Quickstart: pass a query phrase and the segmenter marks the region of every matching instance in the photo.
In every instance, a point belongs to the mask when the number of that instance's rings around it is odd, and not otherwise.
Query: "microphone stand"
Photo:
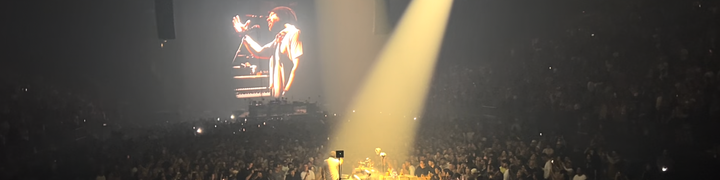
[[[237,58],[239,55],[245,42],[245,38],[249,31],[260,27],[258,24],[247,29],[243,32],[240,33],[241,37],[241,42],[239,46],[237,51],[236,52],[232,62],[234,63]]]
[[[386,163],[385,160],[385,156],[381,156],[382,160],[381,158],[382,163],[381,161],[382,164],[381,169],[382,167],[381,173],[382,171],[382,176],[385,176],[387,173]]]
[[[245,35],[243,35],[241,39],[241,42],[236,52],[232,62],[234,63],[236,59],[239,55],[240,51],[241,52],[243,45],[245,41],[244,38],[245,40]]]
[[[343,162],[339,160],[338,167],[338,180],[342,180],[342,164],[339,162]],[[338,158],[341,159],[343,158]]]

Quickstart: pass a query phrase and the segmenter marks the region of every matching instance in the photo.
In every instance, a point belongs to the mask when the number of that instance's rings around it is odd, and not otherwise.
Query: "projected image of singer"
[[[269,88],[273,97],[282,97],[286,92],[290,90],[295,78],[295,73],[298,67],[299,59],[303,54],[302,42],[299,40],[300,30],[294,25],[297,21],[296,13],[291,8],[283,6],[279,6],[271,10],[267,16],[268,30],[277,33],[274,39],[263,46],[251,37],[245,33],[250,29],[252,29],[250,19],[243,23],[239,16],[233,17],[233,24],[236,31],[242,35],[242,42],[246,49],[251,51],[252,56],[259,57],[266,57],[269,61]]]

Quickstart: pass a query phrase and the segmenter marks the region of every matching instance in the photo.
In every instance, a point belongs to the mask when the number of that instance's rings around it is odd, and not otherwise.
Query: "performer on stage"
[[[374,166],[373,168],[380,170],[381,174],[383,173],[381,172],[385,172],[385,171],[382,166],[383,164],[383,158],[380,156],[382,152],[381,153],[382,149],[380,148],[376,148],[375,150],[376,156],[373,158],[374,162]]]
[[[336,151],[331,151],[328,159],[325,160],[325,166],[327,166],[323,168],[324,172],[323,173],[323,180],[340,180],[340,174],[339,169],[343,162],[343,159],[340,159],[336,157]]]
[[[300,56],[303,55],[302,43],[299,39],[300,30],[294,25],[297,20],[296,14],[290,7],[280,6],[271,10],[267,16],[268,28],[269,32],[277,32],[275,38],[270,42],[263,46],[244,33],[251,29],[249,20],[242,24],[239,16],[233,17],[233,24],[236,32],[243,34],[243,44],[251,53],[254,57],[267,57],[269,60],[269,86],[272,96],[277,98],[283,96],[290,88],[293,83],[298,65]]]
[[[376,156],[375,158],[377,159],[375,165],[375,169],[378,169],[381,174],[384,175],[389,175],[388,173],[392,171],[389,169],[393,168],[390,164],[388,158],[387,160],[386,153],[381,151],[383,150],[380,148],[376,148],[375,150]]]

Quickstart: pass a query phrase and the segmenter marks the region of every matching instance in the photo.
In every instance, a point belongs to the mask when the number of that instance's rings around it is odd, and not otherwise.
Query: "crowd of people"
[[[655,145],[682,144],[699,148],[707,148],[718,145],[713,141],[719,134],[711,129],[718,127],[720,115],[720,69],[717,53],[718,42],[718,3],[706,1],[686,2],[662,2],[624,1],[616,4],[604,2],[602,6],[577,10],[578,16],[568,23],[564,32],[521,41],[512,46],[497,59],[489,59],[480,66],[455,66],[440,70],[430,100],[431,109],[441,109],[445,115],[476,113],[480,115],[499,115],[509,121],[516,119],[536,123],[530,126],[547,130],[568,131],[563,134],[584,135],[603,130],[610,138],[626,140],[630,139]],[[496,108],[484,112],[473,109]],[[634,149],[640,153],[645,150]]]
[[[7,176],[21,171],[38,167],[38,165],[47,163],[47,159],[53,157],[52,152],[65,149],[73,145],[74,140],[85,138],[97,134],[106,120],[102,108],[86,94],[79,93],[38,82],[44,82],[38,80],[22,82],[14,81],[21,78],[10,80],[4,79],[0,84],[1,95],[0,100],[0,148],[1,153],[0,160],[0,174]],[[90,128],[94,126],[99,128]]]
[[[147,127],[133,133],[116,132],[108,139],[87,138],[75,141],[72,146],[58,148],[45,152],[30,152],[34,157],[32,162],[22,164],[15,169],[5,163],[3,179],[185,179],[304,180],[323,179],[324,162],[330,150],[325,148],[328,142],[328,130],[339,117],[310,116],[299,119],[282,120],[238,119],[212,119],[192,122],[170,123]],[[636,162],[607,147],[609,143],[600,133],[583,142],[551,132],[536,134],[534,129],[492,118],[442,120],[425,117],[416,141],[415,152],[405,163],[391,165],[400,175],[412,175],[434,179],[600,179],[657,179],[663,175],[663,168],[674,170],[672,158],[658,149],[658,159]],[[642,168],[630,166],[640,163]],[[370,152],[374,147],[367,147]]]
[[[664,162],[656,163],[651,161],[633,162],[628,157],[621,157],[617,151],[608,148],[607,141],[600,133],[589,138],[581,138],[581,142],[573,138],[567,138],[559,133],[532,133],[537,131],[520,126],[516,123],[504,123],[495,119],[488,119],[484,121],[477,121],[459,120],[446,122],[436,121],[426,126],[434,129],[420,132],[437,132],[424,134],[418,138],[415,156],[404,166],[402,170],[418,176],[426,176],[432,179],[550,179],[556,180],[569,179],[658,179],[661,174],[661,169],[672,165]],[[640,169],[630,166],[632,162],[647,165],[649,169]]]
[[[568,24],[565,32],[522,41],[509,48],[498,60],[488,59],[479,66],[455,65],[438,70],[428,105],[440,119],[494,119],[513,129],[525,129],[525,134],[506,135],[486,139],[482,147],[476,143],[456,144],[450,147],[464,147],[466,156],[474,152],[475,156],[465,157],[472,160],[458,171],[468,173],[474,168],[486,177],[505,174],[487,165],[487,153],[501,158],[491,160],[497,165],[508,164],[512,176],[522,179],[531,177],[529,172],[538,172],[537,166],[545,173],[535,178],[546,179],[559,172],[570,179],[579,166],[589,179],[648,178],[643,169],[649,168],[661,173],[664,167],[653,162],[669,162],[662,154],[662,149],[683,149],[675,152],[691,165],[702,164],[698,159],[713,159],[717,157],[717,131],[720,115],[720,72],[717,53],[718,22],[718,4],[706,1],[678,3],[643,3],[639,1],[625,1],[621,3],[576,10],[579,16]],[[436,151],[430,149],[424,158],[433,160],[436,165],[440,161],[453,161],[432,156]],[[533,141],[526,138],[538,138],[540,132],[554,132],[558,137],[541,137],[546,140]],[[451,141],[434,138],[448,136],[436,134],[428,137],[432,143]],[[545,154],[545,144],[555,148],[553,155]],[[710,154],[686,149],[713,149]],[[555,162],[547,165],[555,166],[551,172],[545,171],[546,162]],[[443,132],[473,132],[446,128]],[[488,172],[482,172],[486,166],[491,168]],[[482,128],[489,131],[497,128]],[[621,159],[615,154],[624,154]],[[650,179],[658,178],[654,173]],[[459,133],[454,137],[464,137]],[[581,156],[589,154],[589,159]],[[476,163],[472,159],[485,162]],[[455,153],[461,148],[454,148]]]
[[[117,128],[112,124],[87,122],[87,118],[95,121],[101,117],[92,115],[101,113],[82,113],[92,106],[76,96],[61,96],[53,91],[46,94],[39,87],[17,86],[7,90],[12,95],[3,114],[6,119],[21,118],[21,121],[3,121],[3,179],[244,179],[288,179],[313,180],[306,176],[314,175],[315,179],[323,179],[322,166],[329,150],[324,148],[327,144],[330,128],[336,126],[342,116],[309,116],[296,119],[279,118],[259,119],[236,118],[232,119],[218,118],[189,122],[167,122],[153,126]],[[643,145],[621,149],[625,142],[605,136],[618,133],[628,139],[644,135],[602,130],[605,121],[594,127],[556,125],[543,127],[535,124],[548,123],[563,123],[567,121],[529,119],[524,116],[510,116],[501,113],[492,115],[466,116],[460,113],[452,115],[430,110],[423,118],[419,135],[416,139],[416,151],[406,163],[393,165],[400,174],[439,179],[656,179],[675,170],[673,158],[659,146]],[[41,121],[48,117],[24,116],[41,110],[62,120]],[[92,131],[90,127],[112,128],[113,134],[108,138],[100,138],[101,131]],[[643,156],[627,149],[647,149],[651,158],[637,158]],[[480,106],[494,112],[509,110],[506,105],[494,107]],[[78,102],[73,106],[61,106],[69,102]],[[49,99],[66,99],[63,101],[53,101]],[[552,113],[558,115],[565,111]]]

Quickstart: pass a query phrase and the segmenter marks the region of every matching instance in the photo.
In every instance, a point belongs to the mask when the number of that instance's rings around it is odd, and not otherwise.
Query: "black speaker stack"
[[[175,29],[174,17],[173,0],[155,0],[155,8],[156,22],[158,37],[161,40],[170,40],[176,38]]]

